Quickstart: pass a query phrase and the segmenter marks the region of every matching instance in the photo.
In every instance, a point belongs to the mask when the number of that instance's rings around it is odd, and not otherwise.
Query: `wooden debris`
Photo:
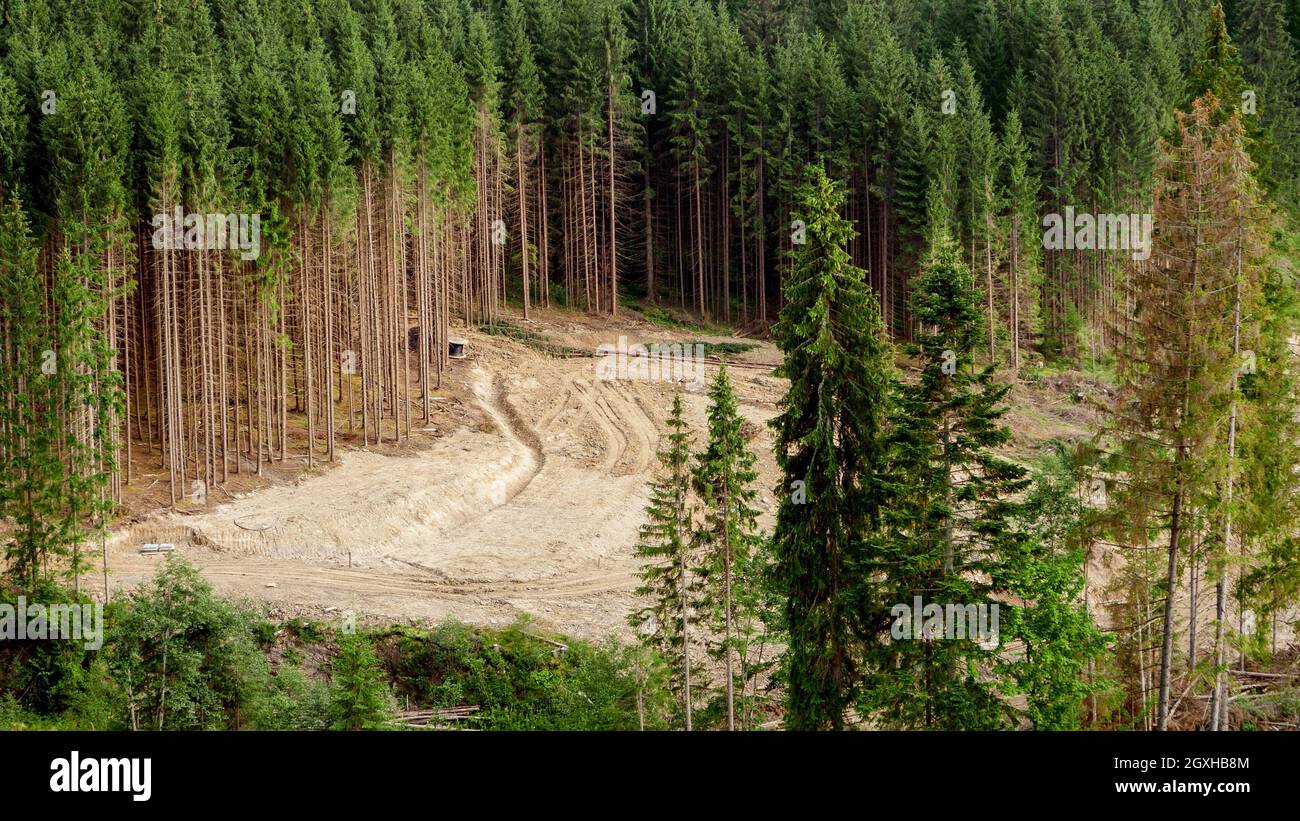
[[[479,705],[463,705],[454,707],[405,711],[397,715],[389,724],[394,726],[415,727],[433,729],[468,729],[455,726],[449,722],[462,722],[467,720],[480,710]]]

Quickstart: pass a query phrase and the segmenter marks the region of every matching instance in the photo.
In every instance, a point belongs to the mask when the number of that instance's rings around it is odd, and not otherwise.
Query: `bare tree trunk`
[[[617,265],[616,215],[617,199],[615,172],[616,157],[614,124],[615,114],[614,106],[617,90],[612,80],[608,86],[607,103],[607,138],[608,160],[608,212],[609,250],[608,248],[610,289],[609,302],[611,316],[617,315],[617,288],[618,284]],[[607,44],[607,60],[610,58]]]
[[[688,732],[692,730],[692,710],[691,679],[689,627],[688,570],[683,556],[679,565],[682,618],[684,693],[685,728]]]
[[[1186,456],[1186,447],[1180,443],[1176,459],[1177,485],[1173,498],[1168,555],[1166,596],[1164,606],[1162,649],[1156,730],[1161,731],[1167,730],[1170,709],[1169,696],[1174,638],[1173,620],[1174,598],[1177,581],[1177,565],[1183,500],[1182,483],[1182,466]]]
[[[524,129],[521,124],[517,131],[516,142],[516,168],[517,178],[516,187],[518,194],[518,212],[520,236],[520,249],[523,295],[523,311],[525,320],[530,317],[530,289],[527,223],[527,180],[525,175],[524,154]]]
[[[1233,355],[1234,364],[1231,386],[1232,399],[1229,412],[1227,467],[1224,526],[1222,537],[1223,560],[1219,568],[1219,577],[1216,584],[1215,671],[1215,684],[1211,701],[1211,731],[1220,731],[1226,720],[1226,691],[1224,647],[1224,623],[1226,619],[1227,577],[1226,561],[1230,554],[1233,521],[1232,510],[1234,491],[1234,469],[1236,438],[1238,374],[1241,357],[1240,345],[1242,286],[1242,249],[1241,228],[1239,224],[1235,258],[1236,278],[1234,302]]]

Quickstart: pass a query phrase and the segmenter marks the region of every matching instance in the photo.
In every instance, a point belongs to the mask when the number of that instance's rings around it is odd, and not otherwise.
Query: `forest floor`
[[[143,543],[173,543],[223,595],[265,602],[270,617],[342,622],[351,612],[360,624],[431,624],[451,616],[467,623],[504,626],[526,612],[540,627],[591,639],[630,634],[626,616],[634,608],[639,566],[634,551],[673,394],[680,386],[697,448],[704,441],[707,394],[701,385],[645,380],[601,380],[593,353],[600,344],[673,342],[744,343],[754,346],[728,358],[751,446],[758,456],[760,524],[770,530],[775,512],[778,476],[768,424],[785,392],[785,380],[772,375],[781,355],[770,341],[719,335],[709,329],[656,325],[630,309],[611,319],[549,308],[506,318],[505,333],[465,329],[469,358],[450,362],[429,423],[413,420],[410,442],[365,447],[356,437],[340,439],[336,461],[307,470],[302,452],[269,466],[261,478],[246,473],[210,493],[206,507],[182,501],[182,510],[167,509],[167,482],[156,454],[140,453],[124,516],[108,540],[109,585],[116,595],[151,578],[162,558],[139,553]],[[1022,380],[1011,393],[1008,421],[1015,435],[1007,454],[1027,463],[1060,440],[1086,438],[1097,414],[1090,406],[1109,391],[1103,382],[1079,373]],[[83,582],[89,591],[103,590],[98,567]],[[718,365],[710,360],[703,376],[711,380]]]

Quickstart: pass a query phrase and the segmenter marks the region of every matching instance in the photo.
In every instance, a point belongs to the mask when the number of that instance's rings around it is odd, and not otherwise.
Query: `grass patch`
[[[682,330],[699,331],[712,334],[723,335],[729,335],[732,330],[724,326],[700,321],[688,314],[666,308],[659,305],[641,305],[629,304],[624,306],[639,313],[648,323],[661,327]]]
[[[531,329],[520,326],[508,321],[500,320],[492,324],[478,326],[478,331],[490,335],[508,338],[532,348],[554,356],[565,357],[577,354],[586,355],[591,352],[556,343]]]
[[[712,342],[701,340],[692,340],[680,343],[655,343],[659,344],[682,344],[687,351],[693,353],[695,345],[702,345],[706,356],[716,356],[724,360],[759,347],[758,343],[746,342],[733,342],[729,341],[719,342]]]
[[[299,640],[308,644],[318,644],[327,640],[328,628],[323,623],[294,617],[283,625]]]

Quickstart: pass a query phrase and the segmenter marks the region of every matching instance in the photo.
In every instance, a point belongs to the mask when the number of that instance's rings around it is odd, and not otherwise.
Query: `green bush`
[[[615,643],[596,645],[573,640],[558,648],[525,620],[505,630],[493,631],[449,621],[428,632],[405,632],[389,637],[386,659],[398,692],[424,707],[480,706],[474,722],[483,729],[537,729],[560,730],[601,729],[637,729],[636,684],[627,654]]]
[[[323,730],[330,728],[331,716],[331,690],[326,684],[311,680],[297,666],[283,665],[269,680],[267,689],[250,710],[250,722],[258,730]]]
[[[329,706],[330,728],[339,730],[383,729],[393,714],[392,698],[382,669],[368,640],[361,634],[345,633],[338,640],[339,653],[334,660]]]
[[[245,714],[265,689],[269,670],[253,630],[259,618],[246,608],[218,598],[195,568],[179,556],[171,555],[150,586],[137,591],[109,611],[109,643],[104,646],[110,673],[120,688],[120,721],[132,729],[217,729],[243,726]]]
[[[103,647],[97,652],[85,650],[81,642],[3,642],[0,651],[0,729],[249,729],[274,730],[379,729],[390,726],[398,693],[412,706],[427,708],[472,705],[480,707],[471,725],[483,729],[604,730],[638,728],[636,650],[613,642],[593,644],[544,633],[525,619],[504,630],[476,628],[451,620],[429,631],[397,627],[380,634],[333,634],[326,625],[297,619],[284,623],[293,641],[277,643],[277,628],[247,606],[218,598],[200,574],[180,556],[172,555],[151,583],[105,608]],[[662,682],[643,676],[647,727],[661,727]],[[330,681],[311,677],[305,663],[330,653]],[[41,601],[73,600],[67,590],[54,587],[40,593]]]
[[[0,642],[0,691],[10,692],[20,708],[40,714],[50,714],[67,710],[82,687],[95,651],[86,649],[86,641],[74,639],[50,640],[18,640],[14,638]],[[38,603],[47,607],[58,604],[91,604],[89,597],[74,595],[70,590],[43,579],[30,589],[0,591],[0,602],[17,608],[20,596],[28,605]],[[101,623],[97,626],[102,630],[105,624]]]

